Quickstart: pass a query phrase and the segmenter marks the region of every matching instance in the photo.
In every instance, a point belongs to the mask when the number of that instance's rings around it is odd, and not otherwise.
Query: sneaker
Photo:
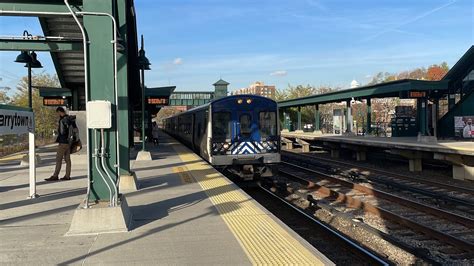
[[[60,181],[64,181],[71,180],[71,177],[67,177],[65,176],[59,179]]]
[[[47,181],[55,181],[59,180],[57,176],[52,176],[43,180]]]

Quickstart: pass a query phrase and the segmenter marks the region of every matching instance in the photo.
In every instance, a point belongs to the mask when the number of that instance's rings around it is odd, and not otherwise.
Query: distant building
[[[262,82],[258,81],[249,86],[248,88],[242,88],[237,90],[233,92],[233,95],[247,94],[258,95],[269,98],[274,99],[275,97],[275,93],[276,89],[274,85],[266,85]]]
[[[350,88],[356,88],[360,86],[359,82],[355,80],[352,80]]]
[[[228,93],[228,85],[231,84],[221,79],[212,85],[215,87],[214,98],[215,99],[226,97]]]

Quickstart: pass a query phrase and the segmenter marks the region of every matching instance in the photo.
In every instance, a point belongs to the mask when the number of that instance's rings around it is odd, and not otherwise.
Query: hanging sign
[[[410,91],[409,94],[409,98],[422,98],[426,97],[426,92],[422,91]]]
[[[2,109],[0,106],[0,135],[17,134],[17,135],[26,133],[30,132],[34,132],[34,117],[33,112],[27,111],[23,111],[11,109]]]
[[[46,106],[66,106],[67,104],[67,100],[63,98],[57,97],[59,98],[51,98],[47,97],[49,98],[43,98],[43,105]]]
[[[147,99],[147,103],[150,105],[168,105],[168,99],[166,98],[150,97]]]

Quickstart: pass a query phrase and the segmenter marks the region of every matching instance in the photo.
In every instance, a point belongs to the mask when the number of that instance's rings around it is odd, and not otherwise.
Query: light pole
[[[141,72],[141,91],[142,96],[141,103],[142,101],[141,109],[142,131],[142,151],[146,151],[145,134],[145,85],[144,74],[145,70],[150,70],[150,66],[151,64],[148,59],[145,55],[144,44],[144,39],[142,34],[141,36],[141,49],[139,50],[138,61],[138,66]]]
[[[35,134],[34,129],[28,133],[29,137],[29,152],[28,156],[25,156],[22,161],[28,160],[29,168],[29,186],[30,190],[29,194],[29,198],[35,198],[39,196],[36,192],[36,159],[37,157],[35,151]],[[19,54],[14,62],[21,63],[26,63],[25,67],[29,68],[28,69],[28,106],[33,113],[32,85],[32,77],[31,68],[42,68],[41,63],[37,59],[37,54],[33,51],[21,51],[20,56]],[[24,38],[28,39],[33,36],[25,30],[23,33]]]

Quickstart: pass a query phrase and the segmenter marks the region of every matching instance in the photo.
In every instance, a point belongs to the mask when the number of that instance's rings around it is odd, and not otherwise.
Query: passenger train
[[[218,99],[206,104],[168,118],[164,120],[163,127],[164,131],[178,139],[215,167],[221,170],[227,170],[245,180],[261,177],[272,176],[280,159],[280,134],[277,103],[269,98],[253,95],[235,95]]]

